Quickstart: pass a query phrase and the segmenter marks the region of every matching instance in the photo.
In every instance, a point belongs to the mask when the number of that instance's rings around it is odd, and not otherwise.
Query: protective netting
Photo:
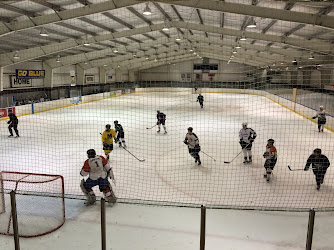
[[[331,193],[334,186],[332,166],[327,171],[319,191],[312,170],[303,172],[307,159],[317,147],[332,161],[333,155],[334,104],[333,99],[333,6],[329,2],[267,1],[233,0],[219,1],[189,0],[185,1],[150,1],[146,3],[134,0],[122,0],[50,1],[11,1],[1,5],[0,44],[0,119],[7,119],[10,107],[18,115],[20,137],[15,139],[3,135],[0,154],[1,170],[64,176],[65,197],[83,199],[83,194],[79,185],[82,178],[79,173],[87,156],[87,150],[93,148],[100,155],[104,155],[101,137],[106,125],[118,121],[124,128],[127,151],[115,143],[109,159],[117,180],[111,186],[120,201],[166,204],[208,205],[220,207],[268,209],[305,209],[314,208],[333,209],[334,203]],[[252,146],[252,163],[243,164],[244,158],[239,141],[239,133],[244,122],[258,134]],[[274,139],[279,158],[268,183],[264,177],[265,172],[263,155],[268,139]],[[189,126],[199,138],[201,165],[197,165],[183,142]],[[320,106],[325,108],[327,121],[323,130],[317,126]],[[157,109],[166,115],[166,135],[163,126],[158,134]],[[42,197],[52,196],[54,190],[45,192],[37,184],[34,190],[26,190]],[[29,78],[21,76],[29,73],[36,74],[44,69],[45,78]],[[197,94],[203,94],[203,109],[197,101]],[[2,121],[0,129],[4,135],[9,126]],[[98,188],[94,186],[95,195],[102,195]],[[151,15],[142,14],[145,9],[151,11]],[[16,70],[22,70],[20,78]]]
[[[53,232],[63,225],[65,221],[65,208],[64,199],[63,180],[61,176],[44,175],[14,172],[0,172],[0,212],[0,234],[5,234],[12,235],[13,231],[10,192],[12,190],[16,192],[16,203],[19,232],[19,236],[24,237],[34,237],[44,235]]]

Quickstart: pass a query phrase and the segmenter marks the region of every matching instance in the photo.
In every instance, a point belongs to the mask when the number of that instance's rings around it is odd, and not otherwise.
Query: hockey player
[[[203,107],[204,98],[200,93],[199,96],[197,98],[197,103],[198,101],[201,107],[202,109]]]
[[[198,165],[202,165],[201,164],[199,153],[201,149],[200,150],[199,140],[196,134],[192,132],[194,128],[190,127],[188,128],[188,132],[186,135],[184,142],[188,147],[189,154],[195,159],[195,163],[198,163]]]
[[[330,165],[330,163],[328,159],[325,155],[321,154],[321,149],[318,148],[314,149],[314,150],[312,155],[310,155],[305,166],[304,171],[307,171],[312,163],[312,169],[315,176],[316,181],[317,185],[317,190],[321,189],[320,188],[320,185],[323,184],[325,174],[326,174],[327,169]]]
[[[111,125],[109,124],[106,125],[106,130],[104,131],[102,135],[103,149],[108,160],[109,160],[109,154],[112,152],[113,148],[113,140],[114,138],[115,142],[117,141],[116,134],[115,130],[111,129]]]
[[[121,124],[120,125],[116,119],[114,122],[115,128],[115,130],[117,134],[117,140],[119,144],[119,147],[122,147],[122,142],[123,144],[124,149],[126,146],[124,138],[124,131]]]
[[[317,111],[316,116],[312,117],[312,119],[314,119],[318,118],[318,128],[319,132],[323,132],[324,128],[324,126],[326,123],[326,115],[327,115],[326,111],[325,111],[323,106],[320,106],[319,109],[319,111]]]
[[[158,110],[157,113],[157,121],[158,119],[157,123],[158,127],[159,128],[157,132],[160,133],[160,128],[162,123],[165,133],[164,131],[165,135],[167,133],[165,124],[166,116],[166,115]]]
[[[265,170],[266,168],[266,172],[264,175],[265,179],[266,177],[268,182],[269,181],[271,176],[271,174],[276,164],[277,160],[277,151],[273,144],[274,144],[274,140],[272,139],[270,139],[267,141],[266,150],[263,155],[263,156],[266,160],[264,166]]]
[[[108,202],[112,204],[112,205],[116,203],[117,198],[114,194],[110,184],[108,180],[108,176],[114,180],[114,176],[111,168],[107,160],[102,156],[96,155],[95,149],[89,149],[87,152],[88,159],[85,161],[80,173],[81,176],[88,176],[87,180],[82,179],[80,186],[87,199],[85,202],[85,205],[91,205],[95,203],[96,199],[95,193],[92,189],[93,187],[99,185],[100,192],[103,192],[105,197]]]
[[[244,155],[244,164],[251,163],[252,161],[252,151],[251,153],[252,144],[254,141],[257,135],[255,131],[252,129],[247,127],[248,124],[245,122],[243,123],[242,124],[242,128],[239,133],[240,142],[239,140],[239,142],[242,148]],[[247,160],[247,156],[248,154],[248,158]]]
[[[10,134],[8,137],[13,137],[12,127],[13,129],[14,127],[14,130],[16,134],[16,136],[14,137],[18,138],[19,136],[19,132],[17,128],[18,124],[18,119],[15,114],[11,111],[10,110],[8,116],[10,120],[8,122],[9,126],[8,127]]]

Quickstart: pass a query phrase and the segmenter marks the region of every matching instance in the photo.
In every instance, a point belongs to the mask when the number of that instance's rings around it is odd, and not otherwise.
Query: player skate
[[[94,195],[89,194],[86,196],[87,198],[84,203],[84,205],[89,206],[94,205],[96,202],[96,196]]]

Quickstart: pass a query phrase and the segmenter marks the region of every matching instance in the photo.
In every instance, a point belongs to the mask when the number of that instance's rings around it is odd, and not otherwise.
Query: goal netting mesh
[[[0,234],[12,235],[13,231],[10,192],[15,190],[16,194],[16,203],[19,234],[22,237],[32,237],[41,236],[53,232],[63,225],[65,221],[65,214],[64,191],[63,180],[62,176],[56,175],[48,175],[27,173],[11,172],[2,171],[4,172],[0,172]]]

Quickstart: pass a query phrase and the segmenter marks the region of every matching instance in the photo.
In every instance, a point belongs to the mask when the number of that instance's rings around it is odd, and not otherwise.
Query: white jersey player
[[[115,196],[113,192],[110,184],[108,180],[109,174],[114,181],[114,176],[111,168],[107,160],[102,156],[96,155],[95,149],[89,149],[87,152],[88,158],[85,162],[80,172],[81,176],[89,176],[85,182],[83,178],[80,185],[83,192],[87,198],[85,205],[91,205],[95,203],[96,199],[95,193],[92,189],[93,187],[99,185],[100,192],[103,192],[108,202],[114,204],[117,198]]]
[[[192,132],[194,128],[190,127],[188,128],[188,132],[186,135],[184,142],[188,147],[188,151],[191,156],[195,159],[195,163],[198,163],[198,165],[201,165],[201,162],[199,154],[200,150],[199,140],[196,134]]]
[[[252,129],[247,127],[248,124],[246,123],[242,123],[242,128],[239,133],[240,142],[239,140],[239,142],[242,148],[244,155],[244,164],[253,162],[252,161],[252,151],[251,153],[252,144],[254,141],[257,135],[255,131]],[[248,155],[248,160],[247,158]]]
[[[318,118],[318,128],[319,132],[323,132],[324,128],[324,126],[326,123],[326,115],[327,115],[329,114],[325,111],[323,106],[320,106],[319,109],[319,111],[317,111],[316,116],[312,117],[312,119],[314,119]]]

